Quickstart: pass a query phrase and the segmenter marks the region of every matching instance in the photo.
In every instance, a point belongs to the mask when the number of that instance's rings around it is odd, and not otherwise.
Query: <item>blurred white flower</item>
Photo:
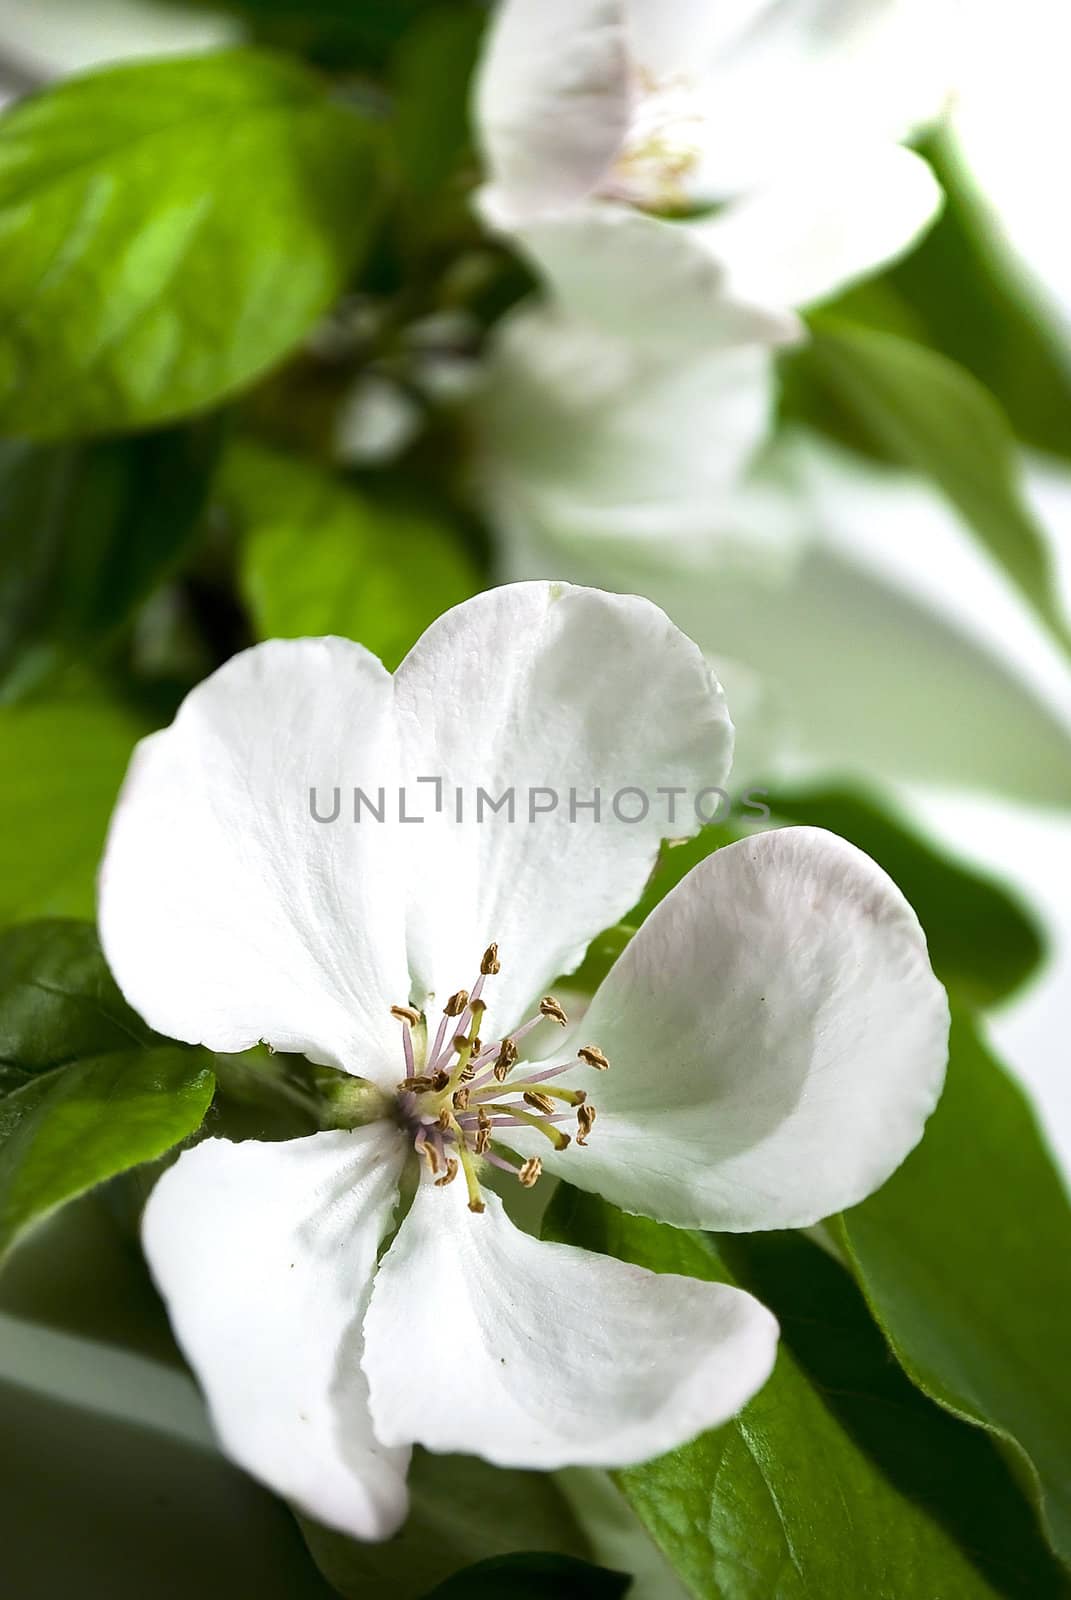
[[[646,350],[579,325],[554,309],[522,307],[502,328],[490,351],[485,390],[473,411],[478,490],[500,535],[500,575],[508,579],[559,573],[575,581],[648,594],[719,664],[726,657],[756,675],[762,730],[742,725],[749,744],[774,721],[786,738],[775,761],[766,738],[758,742],[765,767],[740,774],[747,782],[781,774],[854,776],[872,782],[914,781],[996,793],[1037,803],[1065,804],[1071,789],[1071,672],[1030,611],[939,493],[908,474],[873,465],[801,433],[761,448],[771,397],[768,358],[758,350],[692,356]]]
[[[773,6],[754,0],[726,7],[703,0],[501,0],[475,87],[475,120],[489,175],[479,206],[488,225],[514,239],[573,312],[632,337],[779,342],[799,336],[796,308],[819,300],[909,248],[937,211],[941,197],[928,167],[898,142],[939,113],[945,97],[952,5],[914,0],[792,0]]]
[[[542,1166],[631,1210],[684,1226],[739,1230],[802,1226],[859,1201],[887,1178],[917,1141],[943,1084],[949,1011],[914,914],[875,863],[832,835],[806,828],[761,834],[709,856],[656,908],[571,1029],[557,1001],[537,996],[635,902],[655,861],[666,820],[657,806],[637,820],[591,810],[592,792],[694,793],[725,781],[733,737],[722,694],[696,649],[651,602],[540,582],[487,592],[436,621],[392,678],[365,649],[342,639],[275,641],[238,655],[189,695],[174,724],[139,747],[116,810],[101,876],[101,940],[126,997],[163,1032],[231,1052],[264,1040],[362,1078],[366,1125],[279,1143],[210,1139],[181,1156],[153,1190],[143,1226],[148,1258],[228,1453],[311,1515],[362,1538],[386,1537],[404,1520],[409,1446],[479,1454],[502,1466],[622,1465],[651,1458],[734,1414],[766,1380],[775,1357],[776,1322],[747,1292],[648,1271],[519,1232],[485,1181],[492,1166],[534,1183]],[[420,827],[310,819],[310,783],[414,788],[430,772],[447,785],[560,784],[584,799],[529,822],[502,812],[458,818],[451,798]],[[407,1168],[416,1190],[399,1222],[400,1187]]]

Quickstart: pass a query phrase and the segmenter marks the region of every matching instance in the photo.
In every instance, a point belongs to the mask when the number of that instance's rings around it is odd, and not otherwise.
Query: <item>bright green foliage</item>
[[[1071,1565],[1071,1365],[1071,1202],[1050,1158],[1025,1097],[985,1047],[969,1020],[954,1020],[948,1083],[921,1145],[878,1193],[842,1217],[839,1233],[873,1311],[906,1371],[933,1398],[1008,1442],[1036,1489],[1045,1525],[1055,1548]]]
[[[222,501],[235,517],[243,534],[241,586],[258,634],[263,638],[337,634],[359,641],[393,669],[431,621],[480,587],[477,573],[449,523],[369,501],[339,479],[311,465],[245,444],[233,450],[223,471]]]
[[[364,118],[332,100],[320,82],[295,62],[248,50],[181,60],[122,66],[68,82],[16,106],[0,123],[0,427],[40,437],[111,430],[181,417],[220,401],[267,370],[292,350],[344,286],[367,243],[376,212],[375,141]]]
[[[135,1165],[160,1157],[198,1128],[212,1099],[214,1080],[210,1065],[201,1053],[176,1046],[125,1051],[84,1059],[33,1079],[0,1103],[0,1256],[14,1244],[21,1233],[67,1200]]]
[[[99,697],[0,707],[0,749],[5,781],[0,786],[0,923],[46,916],[93,916],[95,902],[95,877],[112,809],[134,744],[144,730],[126,711]]]
[[[702,1237],[624,1214],[596,1198],[562,1188],[549,1209],[544,1234],[653,1269],[742,1285],[769,1303],[781,1322],[782,1346],[772,1379],[735,1421],[658,1460],[617,1474],[623,1492],[677,1571],[700,1600],[828,1600],[832,1596],[867,1596],[869,1600],[905,1600],[909,1596],[972,1597],[1057,1595],[1063,1591],[1012,1476],[985,1437],[940,1414],[897,1372],[843,1269],[797,1235],[728,1240],[722,1259]]]

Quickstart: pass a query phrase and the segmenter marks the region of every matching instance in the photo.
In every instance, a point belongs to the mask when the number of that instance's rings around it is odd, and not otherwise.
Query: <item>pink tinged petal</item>
[[[492,181],[480,198],[480,207],[491,226],[507,229],[527,217],[580,200],[595,189],[615,159],[629,124],[632,97],[623,0],[502,0],[491,23],[475,88],[474,119]]]
[[[395,1445],[417,1440],[433,1450],[475,1453],[498,1465],[552,1470],[568,1465],[622,1466],[653,1458],[734,1415],[765,1382],[774,1364],[777,1322],[754,1298],[735,1288],[645,1270],[568,1246],[541,1242],[514,1229],[496,1196],[487,1193],[485,1213],[471,1214],[460,1183],[441,1190],[424,1183],[377,1276],[365,1325],[365,1357],[374,1425],[379,1436]],[[442,1350],[443,1329],[449,1329],[449,1349]],[[435,1348],[443,1351],[442,1360],[427,1359]]]
[[[406,1515],[408,1450],[386,1447],[373,1432],[361,1364],[363,1319],[380,1242],[391,1224],[405,1147],[403,1136],[383,1123],[350,1132],[327,1132],[283,1143],[207,1141],[184,1155],[159,1181],[146,1207],[142,1238],[154,1277],[168,1307],[174,1331],[204,1391],[223,1449],[240,1465],[308,1515],[359,1539],[382,1539],[394,1532]]]
[[[768,308],[771,314],[785,307],[802,307],[827,298],[906,253],[935,220],[942,203],[942,193],[928,165],[913,153],[890,144],[829,154],[805,168],[787,163],[775,180],[730,205],[711,220],[687,225],[687,229],[707,248],[724,273],[727,296],[743,305]]]
[[[595,1081],[579,1067],[573,1080],[589,1089],[599,1117],[587,1148],[541,1154],[548,1168],[626,1208],[681,1226],[739,1231],[806,1226],[862,1200],[885,1181],[917,1143],[944,1084],[949,1013],[945,994],[930,968],[923,931],[897,887],[868,857],[839,838],[814,828],[792,828],[757,836],[720,850],[695,869],[649,917],[599,989],[583,1022],[582,1035],[599,1043],[612,1067]],[[525,1136],[510,1141],[528,1153]]]
[[[390,1084],[401,1076],[402,1048],[389,1006],[409,998],[396,833],[388,824],[352,821],[354,785],[396,806],[397,757],[390,676],[369,652],[347,640],[330,638],[267,642],[237,656],[189,694],[171,727],[145,740],[136,751],[113,818],[99,886],[100,927],[106,956],[127,999],[153,1027],[170,1036],[225,1051],[240,1051],[261,1040]],[[315,786],[318,816],[332,815],[335,785],[340,789],[337,821],[314,820],[309,791]]]
[[[483,950],[494,940],[500,947],[501,971],[487,982],[486,1041],[515,1027],[554,977],[577,966],[594,934],[616,921],[639,897],[665,833],[696,831],[695,809],[679,801],[678,825],[669,830],[659,786],[677,786],[689,792],[723,783],[731,758],[732,730],[720,690],[698,649],[651,602],[553,583],[535,582],[491,590],[443,615],[399,667],[395,682],[403,759],[412,784],[423,773],[443,779],[443,811],[436,815],[429,792],[424,825],[409,827],[409,952],[416,999],[433,994],[441,1005],[452,992],[471,986]],[[613,813],[613,798],[625,787],[644,791],[651,803],[645,820],[625,822]],[[498,800],[509,788],[515,792],[514,821],[506,808],[477,817],[477,789]],[[550,789],[557,804],[530,820],[530,792]],[[600,788],[600,820],[584,808]],[[463,822],[456,821],[455,792],[463,792]],[[536,804],[551,806],[547,794],[536,794]],[[628,795],[618,809],[631,814]]]

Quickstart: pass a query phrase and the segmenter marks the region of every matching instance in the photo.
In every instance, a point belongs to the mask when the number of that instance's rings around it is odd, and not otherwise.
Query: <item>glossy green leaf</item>
[[[23,440],[0,441],[0,687],[6,679],[35,681],[43,672],[107,640],[141,600],[173,570],[194,535],[215,461],[218,429],[205,425],[150,434],[134,439],[44,446]]]
[[[262,637],[295,637],[333,633],[359,640],[393,669],[427,626],[439,613],[473,594],[481,582],[450,525],[366,499],[337,478],[306,462],[245,444],[233,451],[223,471],[222,501],[244,532],[240,584],[257,632]]]
[[[420,1600],[430,1588],[479,1561],[526,1551],[581,1558],[591,1555],[567,1501],[551,1476],[540,1473],[498,1469],[476,1458],[434,1455],[419,1449],[414,1454],[409,1481],[412,1510],[400,1533],[385,1544],[364,1544],[302,1519],[303,1533],[322,1572],[346,1600],[364,1600],[371,1595],[389,1594],[392,1600]]]
[[[848,789],[808,789],[794,792],[778,789],[770,802],[780,820],[826,828],[852,842],[878,862],[903,891],[925,928],[931,960],[937,975],[958,998],[973,1005],[988,1006],[1007,998],[1036,971],[1045,953],[1040,928],[1024,906],[1000,883],[938,852],[874,796]]]
[[[564,1557],[533,1554],[520,1554],[482,1562],[459,1573],[434,1589],[426,1600],[501,1600],[507,1595],[513,1600],[619,1600],[628,1593],[631,1581],[628,1576]]]
[[[367,241],[376,210],[375,139],[359,113],[331,100],[318,80],[295,62],[252,51],[233,51],[186,59],[125,65],[62,83],[15,106],[0,122],[0,427],[40,437],[122,429],[180,417],[213,404],[259,376],[293,348],[345,285]]]
[[[873,1310],[906,1371],[934,1399],[1006,1440],[1036,1486],[1044,1524],[1057,1551],[1071,1563],[1071,1205],[1046,1149],[1028,1102],[963,1017],[954,1020],[947,1088],[920,1145],[882,1190],[841,1218],[841,1237]]]
[[[214,1085],[213,1074],[202,1053],[175,1046],[115,1052],[82,1060],[32,1079],[0,1103],[0,1255],[7,1251],[23,1231],[68,1200],[123,1171],[160,1156],[198,1128],[211,1101]]]
[[[1008,423],[993,399],[964,369],[930,349],[890,333],[848,324],[827,314],[813,318],[814,340],[795,359],[811,381],[831,398],[883,455],[925,474],[940,487],[1057,638],[1071,648],[1071,636],[1057,598],[1046,543],[1021,495],[1015,445]]]
[[[12,926],[0,933],[0,1095],[20,1087],[34,1077],[82,1058],[129,1050],[160,1041],[123,999],[104,960],[95,928],[91,923],[60,918]]]
[[[69,700],[0,707],[0,754],[5,778],[0,790],[0,923],[50,916],[92,917],[95,903],[95,878],[110,816],[133,746],[144,730],[123,710],[102,699]]]
[[[594,1197],[561,1188],[547,1213],[545,1234],[661,1271],[741,1284],[771,1305],[781,1322],[782,1344],[772,1379],[735,1421],[658,1460],[617,1474],[619,1485],[665,1555],[699,1600],[826,1600],[833,1596],[906,1597],[1056,1596],[1063,1587],[1012,1474],[987,1437],[940,1412],[897,1370],[852,1281],[838,1264],[797,1234],[731,1240],[722,1258],[704,1238],[623,1214]]]

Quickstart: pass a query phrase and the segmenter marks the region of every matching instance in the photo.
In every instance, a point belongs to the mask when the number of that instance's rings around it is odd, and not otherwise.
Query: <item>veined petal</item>
[[[720,850],[698,866],[653,912],[601,985],[582,1024],[583,1035],[601,1046],[612,1066],[596,1083],[577,1073],[598,1103],[598,1120],[587,1147],[542,1155],[553,1171],[625,1208],[681,1226],[737,1231],[806,1226],[860,1201],[884,1182],[917,1143],[942,1088],[947,1055],[948,1007],[944,991],[932,973],[919,921],[891,880],[864,853],[822,829],[792,828],[756,836]]]
[[[594,201],[565,213],[541,217],[516,230],[514,241],[571,314],[605,332],[664,348],[674,343],[679,353],[743,343],[784,344],[801,337],[800,321],[787,309],[758,305],[730,295],[725,266],[698,225],[667,221],[615,203]]]
[[[749,305],[777,308],[805,306],[830,295],[906,252],[934,220],[943,202],[940,189],[928,165],[912,152],[890,144],[830,157],[806,169],[787,168],[774,182],[731,204],[711,220],[686,225],[723,269],[728,298]]]
[[[475,87],[474,116],[492,181],[481,197],[480,207],[491,226],[509,228],[526,217],[577,201],[593,191],[614,160],[628,125],[631,106],[630,67],[626,39],[624,0],[502,0],[491,23]]]
[[[203,1388],[221,1445],[236,1462],[310,1516],[360,1539],[382,1539],[394,1532],[406,1515],[408,1450],[383,1446],[372,1428],[361,1361],[362,1326],[380,1241],[390,1226],[405,1149],[401,1133],[384,1123],[279,1143],[207,1141],[181,1156],[154,1188],[144,1215],[143,1240],[153,1276],[167,1304],[174,1331]]]
[[[667,829],[666,785],[688,792],[722,783],[730,765],[732,732],[721,692],[699,650],[648,600],[534,581],[488,591],[448,612],[430,627],[395,674],[399,727],[409,783],[429,774],[441,779],[442,811],[434,815],[429,791],[426,824],[409,828],[409,954],[416,1002],[470,986],[485,947],[499,943],[502,970],[488,990],[489,1028],[510,1029],[553,977],[576,967],[592,937],[626,911],[640,894]],[[695,809],[680,801],[679,831],[696,831]],[[478,802],[481,789],[492,803],[513,792],[513,811]]]
[[[267,642],[237,656],[189,694],[171,727],[144,740],[135,753],[113,818],[100,877],[99,912],[104,951],[127,1000],[161,1033],[232,1053],[262,1040],[388,1084],[399,1076],[400,1046],[389,1006],[407,1001],[409,983],[404,950],[404,900],[390,826],[353,822],[352,785],[396,799],[397,755],[390,676],[365,648],[339,638]],[[332,822],[314,819],[310,795],[316,787],[317,816],[330,817],[337,784],[340,815]]]
[[[390,1442],[418,1441],[437,1451],[475,1452],[498,1465],[550,1470],[569,1465],[622,1466],[653,1458],[734,1415],[764,1383],[774,1364],[778,1326],[768,1311],[741,1289],[646,1270],[568,1246],[537,1241],[513,1228],[496,1196],[488,1194],[485,1213],[469,1213],[460,1181],[441,1191],[425,1182],[379,1270],[365,1324],[365,1367],[376,1434]]]

